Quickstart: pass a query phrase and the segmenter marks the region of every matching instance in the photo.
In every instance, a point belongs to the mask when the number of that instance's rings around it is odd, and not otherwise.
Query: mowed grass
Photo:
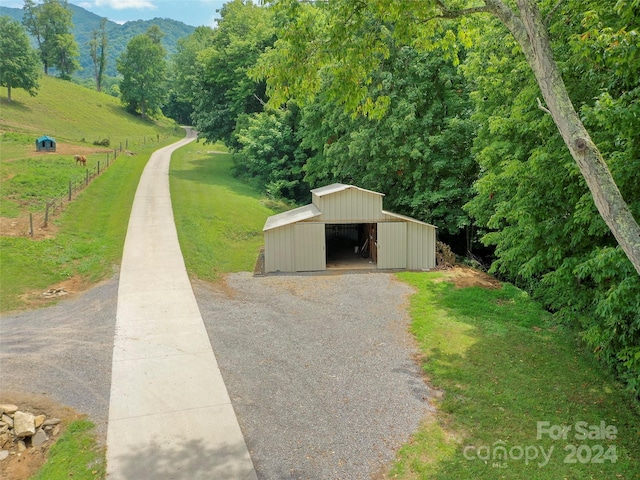
[[[121,141],[125,147],[128,138],[132,145],[144,144],[145,140],[158,139],[158,135],[175,134],[175,122],[165,119],[152,121],[127,113],[123,108],[119,99],[54,77],[42,76],[39,81],[40,85],[37,96],[31,97],[24,90],[16,89],[12,91],[12,102],[7,102],[4,88],[0,100],[0,132],[11,133],[2,139],[1,158],[12,158],[25,155],[34,149],[36,138],[43,135],[52,136],[59,142],[91,146],[97,140],[110,139],[110,148],[119,148]]]
[[[93,430],[94,426],[89,420],[81,419],[73,422],[69,425],[63,434],[50,449],[47,462],[30,480],[62,480],[72,478],[76,480],[96,480],[106,478],[104,452],[97,444]]]
[[[396,462],[389,473],[389,478],[412,479],[640,479],[640,408],[584,349],[575,332],[552,324],[550,315],[522,291],[508,284],[494,291],[478,287],[459,288],[441,279],[439,273],[406,273],[398,274],[399,278],[418,289],[411,301],[412,330],[423,353],[421,363],[428,382],[442,392],[434,418],[426,421],[410,442],[399,451]]]
[[[224,272],[253,271],[263,240],[262,229],[267,218],[275,212],[264,204],[260,195],[254,190],[231,176],[230,171],[232,165],[231,154],[207,153],[222,150],[220,145],[208,146],[197,143],[192,143],[173,154],[170,173],[170,183],[174,214],[181,247],[188,271],[200,279],[214,281]]]
[[[62,214],[53,220],[58,230],[55,237],[42,240],[33,240],[27,237],[0,237],[0,311],[5,312],[20,309],[30,305],[44,289],[73,277],[80,277],[84,283],[93,283],[110,277],[121,260],[122,251],[133,200],[140,176],[154,148],[148,147],[146,151],[140,151],[138,155],[131,157],[121,156],[99,177],[72,202],[68,204]],[[172,142],[176,139],[167,139],[166,143]]]

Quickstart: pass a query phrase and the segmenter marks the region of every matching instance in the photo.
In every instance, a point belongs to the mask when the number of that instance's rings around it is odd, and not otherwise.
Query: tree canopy
[[[131,39],[126,49],[117,61],[117,67],[123,78],[120,84],[121,99],[129,111],[139,113],[144,117],[153,115],[158,112],[163,104],[165,97],[164,85],[166,69],[165,51],[160,42],[163,34],[157,26],[152,26],[145,34],[139,35]]]
[[[8,89],[7,98],[10,103],[12,88],[21,88],[27,91],[32,97],[37,94],[39,72],[41,65],[37,54],[31,46],[26,32],[21,24],[5,16],[0,16],[0,85]]]
[[[49,67],[54,67],[58,70],[61,77],[69,79],[72,73],[78,69],[79,48],[71,31],[73,27],[72,20],[72,14],[68,7],[68,1],[52,0],[44,0],[42,4],[37,4],[32,0],[25,0],[23,23],[29,32],[36,40],[42,62],[44,66],[44,73],[48,74]]]

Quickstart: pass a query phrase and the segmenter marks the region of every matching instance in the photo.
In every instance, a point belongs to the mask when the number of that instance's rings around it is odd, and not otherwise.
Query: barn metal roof
[[[267,220],[263,229],[265,231],[280,227],[319,216],[321,213],[314,204],[311,204],[301,207],[271,216]]]
[[[51,137],[45,135],[45,136],[38,137],[36,141],[39,142],[49,140],[55,142],[55,139]]]
[[[382,209],[382,213],[387,215],[407,221],[408,221],[420,224],[434,227],[435,228],[439,228],[435,226],[434,225],[423,222],[414,218],[395,213],[389,211],[383,210]]]
[[[322,196],[353,188],[365,192],[372,193],[377,195],[384,196],[384,194],[365,189],[352,185],[343,184],[339,183],[335,183],[326,186],[311,190],[311,194],[312,193],[318,196]]]

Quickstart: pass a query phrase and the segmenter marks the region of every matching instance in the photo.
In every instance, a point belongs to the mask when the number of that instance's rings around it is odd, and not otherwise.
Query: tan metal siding
[[[318,217],[314,218],[315,221],[330,223],[361,223],[375,221],[385,218],[382,213],[382,196],[357,189],[349,189],[329,195],[314,198],[314,204],[323,213]]]
[[[293,225],[288,225],[270,230],[264,233],[265,247],[265,271],[268,272],[295,272],[294,253],[294,230]]]
[[[385,222],[378,223],[377,234],[377,266],[379,269],[400,268],[407,268],[407,223],[403,222]]]
[[[407,222],[407,269],[421,270],[435,268],[435,227],[422,224]]]
[[[303,223],[295,224],[294,234],[295,238],[295,271],[317,271],[326,269],[325,238],[325,225],[321,223]]]

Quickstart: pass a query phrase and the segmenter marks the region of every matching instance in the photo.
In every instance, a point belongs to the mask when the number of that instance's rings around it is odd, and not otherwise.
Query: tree
[[[107,18],[102,18],[100,24],[99,28],[92,31],[92,36],[89,42],[90,54],[94,68],[94,77],[97,91],[102,91],[102,81],[107,63],[107,54],[108,38],[106,30]]]
[[[203,66],[198,59],[199,54],[211,45],[215,31],[209,27],[201,26],[196,28],[192,34],[178,40],[176,55],[172,55],[170,69],[170,92],[169,99],[163,110],[165,115],[184,124],[191,124],[194,107],[201,95],[200,86],[203,76]]]
[[[545,21],[534,0],[515,0],[516,9],[501,0],[483,0],[482,5],[465,8],[450,8],[445,0],[426,0],[422,2],[408,2],[393,0],[374,0],[367,2],[344,0],[319,4],[322,15],[310,13],[310,6],[293,0],[274,1],[289,20],[277,45],[280,49],[264,57],[257,71],[268,79],[273,103],[279,104],[293,95],[301,102],[313,96],[320,86],[319,77],[329,68],[342,82],[334,87],[335,93],[349,107],[372,115],[389,105],[383,101],[366,101],[363,87],[370,79],[370,74],[389,52],[381,36],[392,35],[399,40],[430,49],[441,48],[454,57],[456,40],[467,40],[462,36],[456,36],[448,26],[447,21],[481,13],[494,15],[513,35],[533,72],[544,101],[539,107],[550,115],[587,184],[599,213],[640,276],[640,227],[620,192],[605,161],[574,108],[552,51]],[[370,34],[356,38],[350,33],[355,25],[362,26],[371,25]],[[548,8],[547,18],[553,16],[557,7]],[[626,8],[626,2],[618,2],[620,8]]]
[[[68,79],[72,73],[79,68],[78,58],[79,54],[78,46],[71,31],[73,27],[72,20],[72,13],[68,8],[68,4],[66,0],[62,4],[61,0],[46,0],[41,4],[35,4],[33,0],[25,0],[23,22],[28,31],[36,40],[44,68],[44,73],[48,74],[49,67],[54,67],[60,72],[60,76]]]
[[[211,142],[222,140],[232,147],[236,119],[241,115],[261,111],[266,100],[265,91],[266,86],[264,81],[251,79],[247,73],[259,56],[275,41],[275,32],[271,12],[254,4],[250,1],[235,0],[225,4],[220,12],[221,18],[213,32],[209,47],[198,54],[201,75],[197,78],[199,95],[195,99],[193,119],[200,136]]]
[[[165,98],[164,83],[166,71],[165,51],[160,42],[162,33],[157,26],[153,26],[144,34],[136,36],[130,40],[125,51],[117,61],[117,67],[123,78],[120,84],[121,99],[130,112],[138,112],[144,117],[154,114],[159,111]]]
[[[31,96],[35,96],[38,88],[38,80],[40,65],[37,54],[31,46],[25,30],[19,23],[5,16],[0,16],[0,85],[6,87],[8,92],[7,97],[10,103],[12,88],[21,88],[26,90]]]

